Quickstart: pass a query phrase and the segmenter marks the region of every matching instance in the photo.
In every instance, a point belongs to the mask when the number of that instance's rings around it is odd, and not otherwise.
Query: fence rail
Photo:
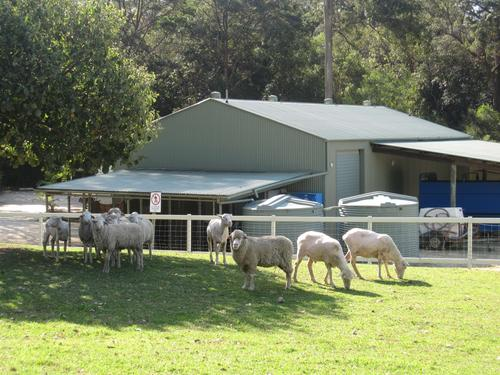
[[[411,263],[447,264],[452,265],[500,265],[500,218],[492,218],[468,217],[464,218],[444,217],[332,217],[274,216],[239,216],[233,216],[234,227],[249,231],[251,235],[277,234],[287,235],[293,242],[300,233],[313,229],[312,225],[320,225],[324,232],[340,240],[343,233],[350,228],[357,226],[391,234],[396,237],[402,232],[410,239],[398,239],[400,248],[409,241],[417,246],[417,252],[404,256]],[[170,215],[146,214],[142,215],[155,223],[155,250],[167,249],[192,251],[206,250],[206,224],[214,215]],[[79,213],[34,213],[0,212],[0,242],[12,242],[41,244],[45,219],[55,216],[60,216],[70,221],[73,245],[79,243],[77,232]],[[423,247],[438,240],[440,248],[429,251]]]

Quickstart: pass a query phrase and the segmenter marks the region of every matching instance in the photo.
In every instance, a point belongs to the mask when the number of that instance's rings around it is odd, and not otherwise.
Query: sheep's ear
[[[218,214],[217,217],[222,218],[223,215],[222,214]]]
[[[246,239],[248,238],[246,233],[245,232],[243,238]]]

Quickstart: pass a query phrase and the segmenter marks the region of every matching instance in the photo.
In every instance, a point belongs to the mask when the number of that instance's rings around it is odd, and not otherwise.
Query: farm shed
[[[108,194],[118,199],[147,198],[150,191],[161,190],[175,213],[206,213],[219,212],[222,204],[234,200],[265,198],[277,192],[311,192],[324,194],[324,206],[335,206],[340,198],[377,190],[417,196],[420,177],[430,175],[440,180],[453,180],[469,174],[474,168],[491,171],[499,171],[500,145],[492,142],[473,141],[467,134],[384,107],[372,106],[322,104],[209,98],[158,120],[161,128],[157,138],[136,152],[134,156],[138,162],[133,169],[121,169],[106,175],[113,182],[106,191],[92,182],[103,177],[97,176],[42,187],[38,189],[51,194]],[[255,186],[253,177],[236,182],[231,176],[248,173],[267,173],[275,177]],[[231,185],[231,180],[241,188],[237,194],[221,195],[213,194],[213,187],[221,189]],[[195,185],[198,189],[192,192],[184,185],[175,183],[179,175],[187,176],[188,187]],[[147,176],[164,176],[155,186]],[[129,188],[135,180],[140,186],[139,191]],[[488,178],[494,178],[494,173],[484,174]],[[82,186],[81,181],[88,181],[86,188]],[[481,152],[487,145],[488,153]],[[470,150],[470,154],[465,155],[463,150]],[[127,174],[131,177],[127,179],[121,178]]]

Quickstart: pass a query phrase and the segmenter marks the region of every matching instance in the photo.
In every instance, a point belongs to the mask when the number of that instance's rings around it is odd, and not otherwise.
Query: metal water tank
[[[369,216],[378,217],[419,217],[419,206],[417,197],[403,195],[389,192],[376,191],[368,193],[340,199],[338,203],[340,216],[360,216],[365,217]],[[418,224],[408,223],[374,223],[372,228],[375,232],[388,234],[392,237],[403,256],[419,257],[419,229]],[[344,233],[351,228],[362,226],[358,224],[352,223],[347,223],[342,225],[340,237]],[[364,224],[362,227],[367,228]]]
[[[298,198],[290,195],[280,194],[268,199],[251,202],[243,206],[243,215],[250,216],[316,216],[320,217],[324,216],[323,207],[321,203]],[[323,222],[277,222],[276,227],[276,234],[288,237],[294,244],[294,248],[296,252],[296,241],[299,235],[310,230],[323,231]],[[262,236],[271,234],[271,222],[256,222],[244,221],[242,224],[242,230],[250,236]]]

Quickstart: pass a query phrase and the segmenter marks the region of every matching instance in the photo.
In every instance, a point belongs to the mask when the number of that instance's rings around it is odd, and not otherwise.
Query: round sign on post
[[[151,192],[150,199],[150,212],[153,213],[161,213],[161,192]]]

